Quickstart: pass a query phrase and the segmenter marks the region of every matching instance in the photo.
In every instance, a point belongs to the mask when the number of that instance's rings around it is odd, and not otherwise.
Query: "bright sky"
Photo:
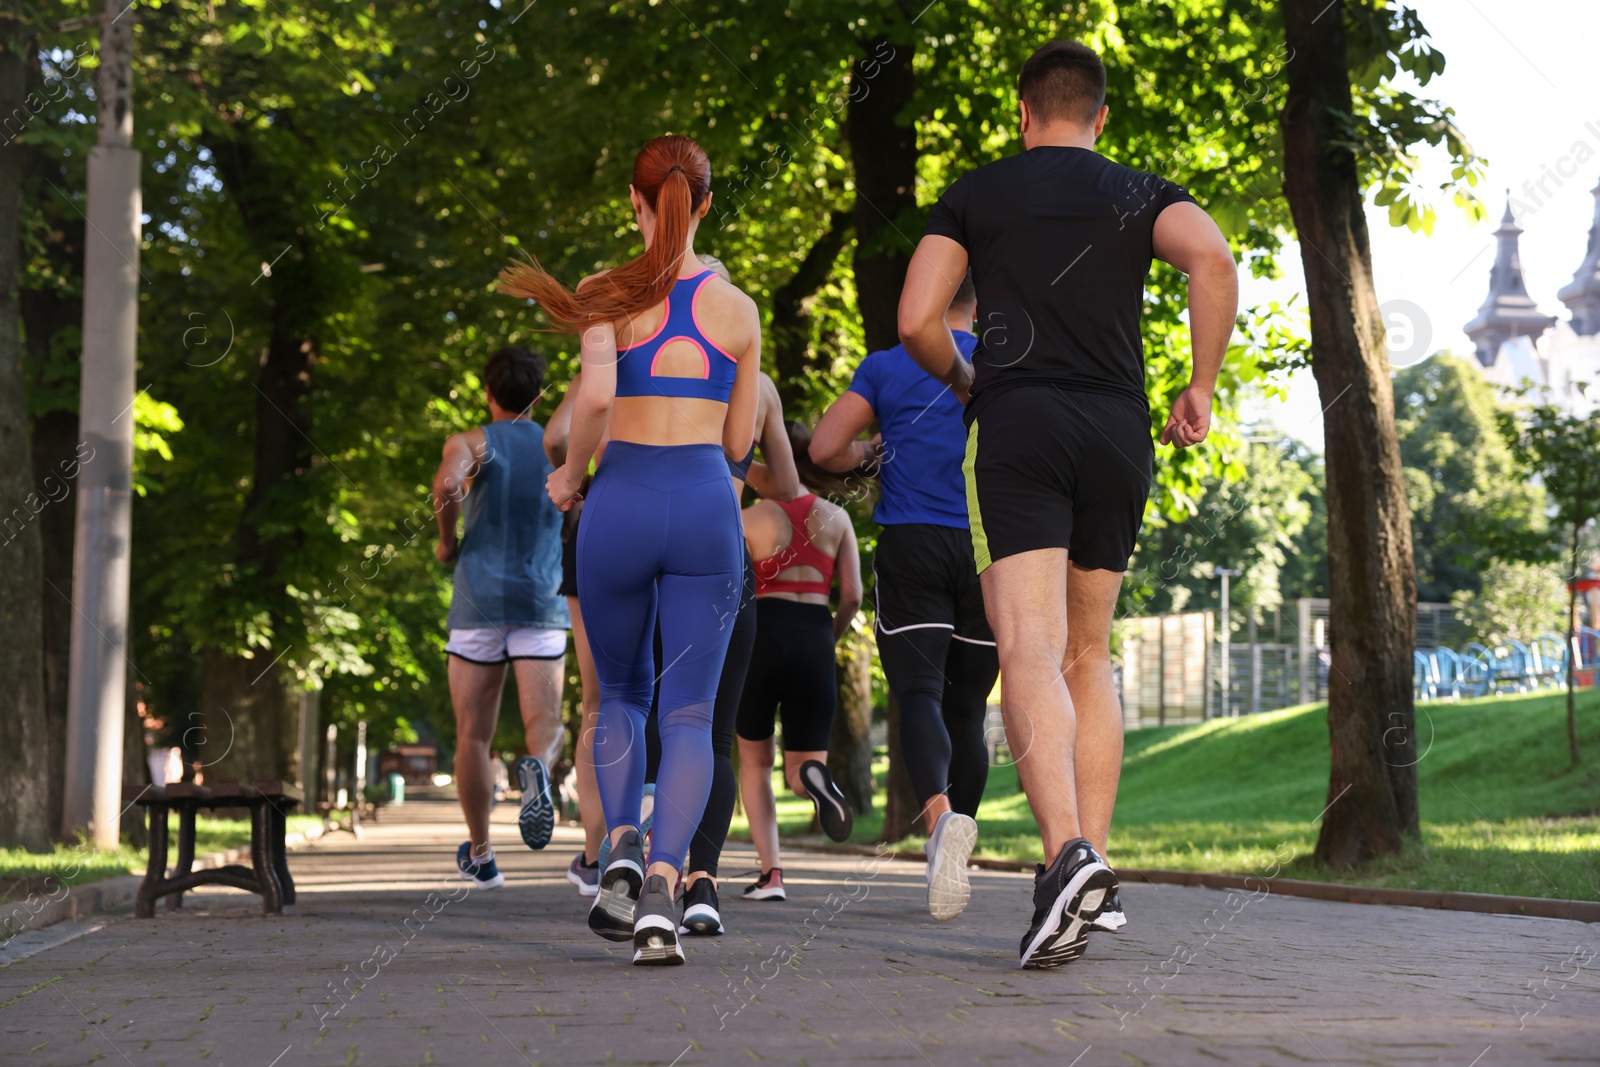
[[[1385,209],[1368,208],[1375,280],[1379,303],[1406,301],[1422,310],[1419,330],[1429,330],[1428,353],[1445,347],[1465,356],[1473,350],[1462,329],[1483,301],[1494,256],[1494,237],[1510,187],[1521,228],[1521,259],[1528,290],[1546,313],[1569,317],[1555,295],[1582,261],[1596,203],[1590,191],[1600,182],[1600,98],[1596,51],[1600,43],[1600,4],[1593,0],[1411,0],[1449,65],[1423,92],[1454,107],[1458,126],[1487,164],[1486,180],[1476,190],[1488,209],[1486,220],[1473,227],[1445,195],[1436,200],[1438,219],[1431,236],[1389,226]],[[1322,426],[1315,382],[1306,371],[1289,379],[1289,400],[1251,406],[1282,429],[1322,450]],[[1297,245],[1282,256],[1286,278],[1274,284],[1245,280],[1240,302],[1245,306],[1304,292]],[[1425,183],[1435,186],[1449,176],[1442,154],[1426,159]]]

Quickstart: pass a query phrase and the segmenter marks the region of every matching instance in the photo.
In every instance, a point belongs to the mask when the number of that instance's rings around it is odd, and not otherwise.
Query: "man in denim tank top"
[[[492,798],[491,751],[508,662],[515,673],[528,753],[516,766],[523,800],[518,824],[525,843],[538,850],[549,842],[555,821],[549,767],[561,754],[564,738],[560,714],[569,613],[561,593],[561,517],[543,489],[552,468],[543,449],[543,428],[527,414],[542,391],[546,368],[543,358],[515,345],[498,350],[489,358],[484,375],[490,424],[449,438],[433,483],[433,500],[440,531],[437,559],[455,564],[447,646],[449,683],[457,724],[455,779],[470,838],[457,850],[458,875],[485,889],[503,885],[489,841],[489,811]],[[458,542],[457,522],[464,512],[464,532]]]

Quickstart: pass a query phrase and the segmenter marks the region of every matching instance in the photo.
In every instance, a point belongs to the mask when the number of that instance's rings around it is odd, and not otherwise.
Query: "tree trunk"
[[[1576,724],[1575,683],[1576,662],[1581,649],[1577,629],[1577,584],[1582,575],[1580,555],[1582,524],[1574,522],[1571,546],[1567,637],[1568,643],[1566,682],[1567,727],[1571,767],[1575,768],[1581,758]]]
[[[913,832],[921,811],[905,765],[900,730],[900,712],[898,704],[891,691],[887,705],[889,766],[886,784],[886,795],[882,839],[888,842],[899,841]]]
[[[910,232],[916,215],[915,186],[918,156],[915,124],[902,124],[899,117],[911,101],[914,88],[912,45],[893,42],[883,35],[861,42],[865,57],[857,66],[864,93],[854,94],[848,107],[847,132],[856,191],[854,277],[867,348],[873,352],[898,345],[898,306],[905,273],[918,235]]]
[[[810,302],[817,291],[827,280],[849,233],[851,215],[841,210],[830,215],[828,228],[813,244],[801,261],[794,275],[774,292],[769,333],[772,346],[772,362],[783,407],[788,411],[797,408],[805,397],[807,372],[812,363]]]
[[[34,417],[31,445],[35,483],[49,494],[54,490],[64,494],[44,509],[37,518],[42,546],[42,616],[41,637],[44,686],[46,761],[43,771],[47,793],[47,824],[57,832],[62,823],[71,633],[74,611],[71,601],[76,509],[76,487],[70,474],[76,472],[78,424],[77,412],[57,410]],[[34,349],[34,322],[25,309],[30,351]],[[81,322],[81,302],[76,317]]]
[[[1319,861],[1342,869],[1398,850],[1419,831],[1412,676],[1415,617],[1414,563],[1382,323],[1371,275],[1369,242],[1356,163],[1338,121],[1352,111],[1342,0],[1282,0],[1281,7],[1291,59],[1286,65],[1288,95],[1281,118],[1285,189],[1301,245],[1312,329],[1312,366],[1324,410],[1332,655],[1328,718],[1332,765],[1326,810],[1316,850]]]
[[[280,748],[283,690],[276,667],[269,667],[270,656],[248,660],[208,648],[202,667],[201,713],[191,713],[183,733],[187,759],[197,761],[207,783],[233,780],[248,781],[283,777]]]
[[[71,600],[80,454],[77,406],[80,394],[84,218],[48,189],[47,181],[67,189],[71,182],[58,151],[29,144],[20,149],[26,154],[24,196],[38,198],[35,207],[45,222],[36,254],[46,260],[48,279],[37,289],[20,289],[19,307],[25,340],[29,403],[33,413],[31,434],[34,482],[52,502],[37,518],[43,551],[42,628],[47,755],[43,770],[47,789],[47,826],[58,835],[62,824],[71,634],[74,611]],[[30,92],[46,87],[37,60],[28,64]]]
[[[235,741],[229,753],[202,757],[211,779],[282,776],[285,767],[284,690],[275,658],[287,654],[285,624],[296,610],[279,569],[287,555],[304,540],[296,525],[281,522],[311,467],[313,427],[307,404],[312,387],[316,348],[312,335],[327,295],[327,280],[318,278],[314,252],[304,228],[304,206],[294,197],[294,176],[282,174],[263,158],[241,130],[230,139],[209,145],[224,185],[253,243],[266,251],[263,283],[270,326],[267,348],[256,380],[254,462],[251,485],[234,532],[234,550],[240,573],[249,576],[251,591],[272,620],[274,642],[249,659],[218,649],[208,649],[203,659],[202,696],[206,742],[214,748],[231,733]]]
[[[0,148],[0,457],[0,500],[7,509],[0,522],[0,654],[0,690],[6,697],[0,720],[0,798],[0,845],[47,849],[52,836],[46,818],[48,758],[41,634],[43,625],[41,532],[38,516],[51,505],[34,489],[26,390],[21,363],[22,351],[18,291],[23,162],[24,149],[12,138]],[[28,62],[34,48],[31,37],[23,32],[22,4],[9,2],[0,7],[6,26],[0,58],[0,116],[23,113]]]
[[[837,651],[838,707],[833,724],[828,757],[830,772],[858,816],[871,812],[873,804],[871,721],[871,660],[873,645],[868,635],[852,632],[840,644]]]

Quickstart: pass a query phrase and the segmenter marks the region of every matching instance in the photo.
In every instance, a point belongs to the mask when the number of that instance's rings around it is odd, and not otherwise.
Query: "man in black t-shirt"
[[[1190,383],[1174,402],[1159,441],[1182,448],[1203,441],[1209,428],[1212,393],[1237,311],[1237,272],[1229,246],[1213,222],[1181,186],[1112,162],[1092,149],[1106,122],[1104,66],[1091,50],[1071,42],[1052,42],[1030,57],[1018,78],[1023,152],[979,168],[956,181],[937,202],[908,271],[899,309],[900,338],[915,361],[968,402],[965,471],[971,532],[988,616],[999,648],[1006,737],[1043,840],[1046,862],[1035,881],[1035,915],[1019,952],[1023,967],[1056,967],[1082,955],[1089,928],[1116,929],[1123,920],[1115,876],[1103,860],[1121,763],[1123,723],[1110,667],[1109,632],[1123,573],[1131,556],[1151,483],[1153,455],[1140,334],[1144,280],[1154,257],[1189,274],[1189,316],[1193,361]],[[969,362],[958,357],[942,314],[969,266],[978,294],[980,343]]]

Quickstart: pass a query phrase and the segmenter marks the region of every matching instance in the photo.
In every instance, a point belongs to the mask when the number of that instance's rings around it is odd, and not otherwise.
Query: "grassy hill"
[[[1493,892],[1574,899],[1600,899],[1600,692],[1580,693],[1579,725],[1586,758],[1577,770],[1568,770],[1562,694],[1418,705],[1419,778],[1424,837],[1419,848],[1353,873],[1322,870],[1308,858],[1317,837],[1316,819],[1326,802],[1329,761],[1324,704],[1192,726],[1133,730],[1127,735],[1122,783],[1110,844],[1113,864],[1126,869],[1157,867],[1250,873],[1271,869],[1273,857],[1296,856],[1282,868],[1285,876],[1398,887]],[[1040,843],[1012,766],[993,767],[979,818],[979,854],[1036,861]],[[779,805],[784,832],[803,833],[809,821],[809,804],[792,799]],[[880,817],[858,820],[856,839],[872,840],[882,827]]]

